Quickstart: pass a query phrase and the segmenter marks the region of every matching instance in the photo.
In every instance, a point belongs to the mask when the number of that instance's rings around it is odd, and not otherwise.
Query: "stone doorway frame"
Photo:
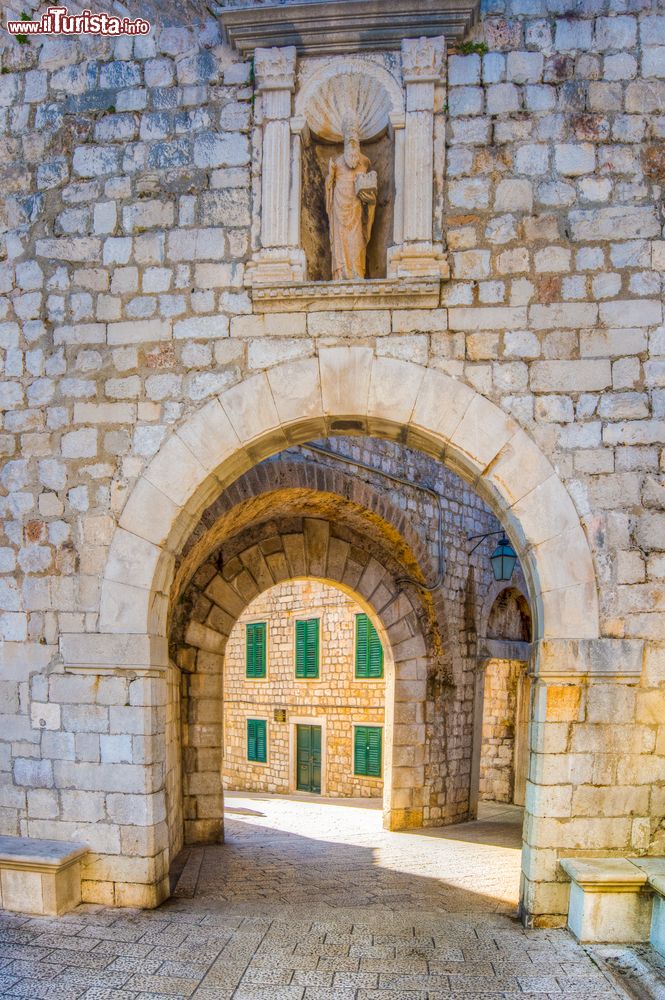
[[[295,715],[290,717],[288,721],[289,731],[289,794],[308,794],[315,795],[319,798],[327,797],[327,720],[325,716],[305,715]],[[319,726],[321,730],[321,787],[319,793],[312,793],[302,792],[297,789],[297,729],[299,725]]]
[[[166,629],[175,556],[210,500],[253,465],[295,443],[338,434],[358,433],[399,440],[440,460],[469,483],[498,515],[517,551],[525,573],[534,619],[534,669],[538,675],[579,677],[601,660],[597,587],[591,551],[573,501],[546,456],[516,421],[471,387],[438,370],[395,359],[376,357],[370,347],[321,347],[317,357],[286,363],[244,378],[185,418],[166,440],[134,486],[113,535],[102,584],[97,634],[61,634],[60,645],[65,668],[132,670],[155,677],[169,670]],[[550,877],[539,876],[537,858],[542,853],[538,829],[547,818],[527,812],[525,831],[529,830],[523,856],[522,909],[527,918],[559,906],[560,892]],[[156,905],[168,889],[164,876],[144,895],[145,905]],[[247,317],[257,337],[262,335],[263,317]],[[160,709],[147,694],[145,716]],[[150,824],[151,796],[146,795],[146,825]]]

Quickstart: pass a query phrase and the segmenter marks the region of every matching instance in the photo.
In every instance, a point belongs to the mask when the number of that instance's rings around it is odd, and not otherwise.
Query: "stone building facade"
[[[191,2],[184,25],[171,10],[145,38],[1,38],[0,116],[3,206],[0,265],[2,450],[0,820],[1,832],[87,843],[84,898],[117,905],[156,905],[168,892],[168,865],[183,840],[220,835],[222,670],[227,635],[252,598],[284,578],[307,574],[355,589],[376,614],[392,669],[386,676],[388,823],[404,826],[461,819],[471,814],[481,688],[472,666],[491,652],[482,621],[490,587],[478,594],[469,560],[464,589],[451,613],[427,544],[410,516],[358,474],[342,484],[322,459],[302,458],[304,480],[283,490],[271,460],[298,445],[357,434],[418,452],[463,479],[505,527],[520,557],[532,615],[530,753],[524,833],[522,913],[530,924],[561,923],[570,889],[559,859],[572,854],[662,854],[665,839],[665,642],[662,585],[665,570],[663,240],[665,11],[660,0],[487,0],[470,8],[464,42],[444,25],[430,47],[413,44],[431,25],[413,20],[414,37],[362,55],[363,70],[384,83],[392,168],[393,241],[382,286],[307,288],[306,242],[296,224],[308,126],[297,102],[330,53],[289,52],[279,77],[251,50],[223,41],[219,20]]]
[[[298,726],[315,726],[321,728],[321,770],[318,793],[333,797],[380,797],[383,792],[383,776],[362,775],[364,761],[354,762],[354,730],[357,725],[384,730],[384,679],[356,677],[356,616],[367,614],[351,596],[315,580],[284,582],[254,599],[237,621],[228,639],[224,665],[223,788],[281,793],[303,790],[316,792],[316,787],[303,789],[297,773]],[[302,619],[319,621],[319,668],[317,679],[296,678],[295,622]],[[246,625],[265,621],[267,636],[266,675],[262,680],[246,677]],[[248,761],[247,720],[256,718],[266,721],[267,749],[265,762]]]

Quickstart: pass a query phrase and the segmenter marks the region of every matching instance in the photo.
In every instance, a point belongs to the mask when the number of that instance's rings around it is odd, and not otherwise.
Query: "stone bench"
[[[40,915],[60,915],[76,907],[81,901],[81,858],[89,851],[87,847],[73,843],[6,836],[0,836],[0,907],[7,910]]]
[[[649,940],[654,950],[665,959],[665,858],[659,857],[644,857],[642,858],[631,859],[633,864],[639,868],[647,877],[648,885],[653,894],[650,934]]]
[[[571,878],[571,886],[567,926],[581,943],[636,943],[648,941],[652,914],[652,893],[648,884],[649,875],[635,863],[625,858],[564,858],[560,863],[562,868]]]
[[[650,933],[650,942],[654,950],[665,959],[665,875],[650,876],[649,883],[654,892],[652,917]]]

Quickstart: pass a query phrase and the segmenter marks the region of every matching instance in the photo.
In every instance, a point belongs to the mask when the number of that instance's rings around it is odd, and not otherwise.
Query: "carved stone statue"
[[[359,137],[359,127],[354,115],[348,114],[343,121],[344,153],[329,162],[329,170],[326,181],[326,208],[329,219],[333,280],[354,279],[364,279],[366,275],[366,251],[371,235],[375,212],[377,193],[377,174],[370,170],[370,161],[361,151]]]

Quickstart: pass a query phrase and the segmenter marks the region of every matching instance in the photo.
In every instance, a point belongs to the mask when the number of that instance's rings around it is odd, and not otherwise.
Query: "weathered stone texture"
[[[72,791],[142,796],[123,805],[122,821],[80,821],[98,853],[149,859],[139,877],[100,880],[108,899],[155,902],[165,890],[167,824],[146,800],[164,784],[166,705],[172,734],[175,683],[145,706],[126,702],[133,680],[109,701],[90,696],[89,677],[76,675],[72,698],[50,694],[68,650],[80,642],[79,666],[165,666],[162,647],[142,639],[147,606],[163,637],[171,563],[149,548],[144,571],[159,569],[150,601],[137,582],[129,600],[117,579],[106,583],[131,624],[130,639],[94,637],[108,626],[101,603],[101,580],[116,523],[149,524],[150,545],[182,545],[181,507],[203,481],[211,455],[242,429],[244,442],[297,416],[316,412],[321,384],[307,375],[291,386],[290,413],[275,413],[277,365],[319,363],[327,411],[348,419],[344,404],[358,392],[357,374],[325,352],[355,346],[367,361],[411,361],[454,379],[456,403],[441,414],[423,386],[384,374],[388,400],[372,388],[377,433],[424,414],[456,442],[445,454],[491,498],[508,489],[501,465],[516,463],[526,483],[533,473],[518,456],[527,441],[541,450],[572,499],[561,504],[576,526],[563,538],[549,538],[537,497],[516,496],[515,531],[540,531],[534,548],[553,572],[542,584],[544,627],[552,616],[583,627],[598,596],[600,635],[616,651],[607,658],[622,719],[591,722],[597,684],[586,686],[576,715],[553,724],[547,709],[548,679],[538,681],[534,704],[532,783],[527,793],[526,909],[543,922],[564,911],[567,887],[540,849],[659,852],[665,839],[659,786],[665,753],[663,726],[663,623],[665,343],[662,298],[664,251],[661,203],[665,84],[660,71],[665,35],[659,3],[583,2],[570,19],[556,3],[488,2],[474,36],[488,51],[448,54],[446,141],[448,158],[433,230],[445,233],[454,271],[436,310],[377,310],[256,316],[244,287],[247,263],[257,246],[260,174],[251,68],[223,45],[215,21],[196,28],[157,25],[148,39],[33,39],[25,46],[3,33],[0,118],[3,207],[0,241],[0,302],[2,506],[0,636],[3,640],[0,831],[70,839],[74,822],[56,815],[56,794]],[[225,409],[196,457],[175,433],[232,386],[233,432]],[[623,640],[643,643],[644,677],[630,676],[651,715],[637,722],[622,693]],[[579,816],[574,792],[585,784],[599,788],[598,801],[620,786],[632,807],[610,821],[602,803],[594,816]],[[496,457],[516,427],[517,458]],[[593,574],[580,580],[580,550],[593,555]],[[168,795],[178,798],[176,765],[170,761]],[[286,433],[274,431],[273,452],[287,445]],[[457,755],[462,737],[454,731],[448,746]],[[556,806],[541,786],[557,785]],[[479,401],[464,422],[470,393]],[[161,462],[142,478],[153,455]]]

